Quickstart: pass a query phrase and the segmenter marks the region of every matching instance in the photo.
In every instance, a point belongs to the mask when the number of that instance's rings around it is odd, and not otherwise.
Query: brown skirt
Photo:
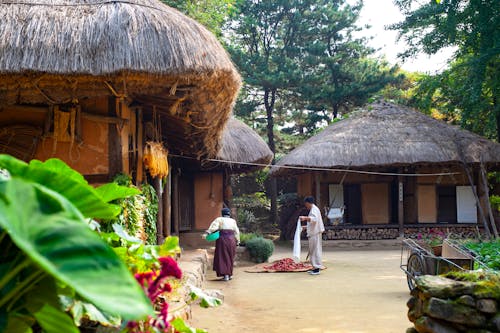
[[[226,275],[232,276],[233,272],[233,268],[234,260],[236,252],[236,241],[233,230],[220,230],[220,236],[218,240],[217,238],[213,266],[213,268],[219,278],[220,277]]]

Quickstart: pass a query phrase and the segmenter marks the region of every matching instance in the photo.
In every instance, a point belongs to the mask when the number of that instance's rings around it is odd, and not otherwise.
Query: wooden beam
[[[154,186],[158,199],[158,208],[156,225],[157,229],[157,244],[162,244],[164,240],[163,223],[163,201],[162,194],[163,196],[162,186],[162,182],[161,178],[157,177],[155,177],[153,181],[154,182]]]
[[[315,199],[316,203],[320,209],[321,210],[320,204],[321,206],[321,199],[320,176],[321,176],[319,172],[316,172],[315,175],[315,190],[316,194],[315,195]]]
[[[399,231],[400,237],[404,237],[404,191],[403,176],[399,175],[398,178],[398,219]]]
[[[164,191],[163,196],[163,212],[164,220],[163,218],[164,225],[164,229],[163,231],[165,236],[167,237],[171,235],[172,223],[172,202],[171,197],[172,193],[172,186],[171,167],[167,177]]]
[[[173,182],[172,186],[173,196],[173,207],[172,205],[173,212],[173,216],[174,220],[173,222],[174,226],[174,230],[172,234],[179,235],[180,223],[179,218],[180,220],[179,205],[179,176],[176,172],[173,176]]]
[[[119,127],[120,134],[121,148],[122,170],[123,173],[130,175],[129,151],[130,125],[129,118],[130,120],[130,110],[121,100],[117,98],[116,101],[117,105],[118,113],[122,118],[127,119],[127,123],[123,126]]]
[[[117,125],[115,124],[109,123],[108,128],[108,167],[110,176],[113,177],[118,173],[122,172],[121,147],[120,137],[118,133]],[[116,105],[114,97],[108,97],[108,114],[112,117],[116,117]]]
[[[138,108],[136,112],[137,112],[137,155],[136,178],[136,184],[138,185],[142,183],[144,174],[143,154],[144,152],[144,143],[143,112],[141,108]]]

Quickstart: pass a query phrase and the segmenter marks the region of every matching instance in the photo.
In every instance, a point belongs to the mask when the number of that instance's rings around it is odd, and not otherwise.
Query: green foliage
[[[157,238],[156,222],[158,211],[158,198],[154,189],[151,185],[147,184],[141,185],[140,190],[133,185],[129,176],[125,175],[117,175],[112,184],[117,183],[132,195],[124,198],[123,196],[113,202],[121,207],[121,213],[114,219],[102,221],[102,230],[108,233],[114,230],[113,224],[119,224],[129,233],[141,239],[147,244],[156,244]],[[116,185],[105,185],[111,187]]]
[[[58,294],[62,292],[61,286],[108,313],[131,319],[142,318],[153,312],[150,302],[118,256],[89,227],[83,216],[94,217],[88,207],[95,207],[99,216],[110,216],[117,208],[107,203],[84,181],[83,177],[59,160],[50,160],[46,162],[32,161],[29,165],[5,155],[0,155],[0,165],[7,170],[0,174],[0,246],[3,250],[0,260],[0,317],[8,319],[0,322],[0,331],[10,327],[23,327],[27,333],[36,322],[47,332],[76,332],[75,325],[59,303]]]
[[[491,195],[489,199],[491,204],[492,208],[498,210],[500,213],[500,196],[495,195]]]
[[[257,263],[262,263],[267,261],[274,251],[274,245],[271,240],[260,237],[257,237],[250,240],[246,243],[246,247],[250,255],[251,259]]]
[[[269,207],[270,204],[265,192],[256,192],[252,194],[244,194],[241,196],[233,198],[233,203],[236,207],[240,208],[249,209],[265,207]]]
[[[465,244],[467,248],[475,252],[479,256],[478,259],[485,264],[490,268],[497,271],[500,271],[500,240],[492,240],[494,241],[482,242],[469,242]]]
[[[177,9],[205,26],[217,36],[222,37],[222,27],[226,22],[232,11],[235,0],[161,0],[166,4]]]
[[[258,237],[262,237],[259,234],[255,233],[240,233],[240,244],[245,247],[248,242],[249,241]]]
[[[237,221],[240,226],[246,228],[244,229],[248,229],[253,230],[258,222],[253,212],[249,210],[243,209],[238,209],[238,214]]]
[[[429,76],[419,84],[419,94],[430,108],[437,108],[445,114],[448,119],[452,119],[465,128],[500,141],[500,104],[498,100],[500,93],[500,50],[499,45],[500,7],[497,0],[452,0],[440,2],[423,2],[418,4],[410,0],[395,1],[405,16],[405,20],[390,27],[398,31],[409,47],[400,55],[404,58],[412,56],[422,51],[428,54],[433,54],[446,47],[455,47],[456,51],[451,61],[451,66],[442,73]]]
[[[143,243],[141,239],[135,237],[128,234],[120,224],[113,224],[114,232],[108,233],[101,233],[101,237],[111,246],[116,253],[127,266],[130,271],[135,274],[159,269],[158,259],[161,257],[170,256],[174,256],[180,253],[179,241],[178,237],[167,237],[162,245],[147,245]]]
[[[193,328],[186,324],[181,318],[177,318],[173,320],[170,323],[175,330],[175,332],[182,333],[207,333],[207,331],[206,330]]]

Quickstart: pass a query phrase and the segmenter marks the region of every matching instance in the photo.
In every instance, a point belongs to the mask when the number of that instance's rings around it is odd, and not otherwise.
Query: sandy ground
[[[194,327],[207,329],[210,333],[255,332],[272,332],[339,333],[350,332],[355,333],[374,332],[387,333],[395,332],[400,333],[411,326],[406,316],[406,302],[409,297],[405,277],[399,268],[400,250],[352,250],[324,249],[324,263],[328,268],[318,276],[310,276],[306,273],[244,273],[244,267],[236,268],[234,279],[228,283],[216,281],[215,273],[211,272],[208,277],[207,289],[221,289],[225,296],[225,303],[218,308],[204,309],[194,306],[192,323]],[[284,248],[278,248],[271,260],[291,256],[291,250]]]

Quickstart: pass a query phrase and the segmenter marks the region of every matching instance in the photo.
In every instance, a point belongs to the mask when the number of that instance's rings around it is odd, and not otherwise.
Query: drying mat
[[[298,268],[293,270],[281,271],[264,268],[270,266],[278,262],[280,260],[277,260],[270,263],[266,263],[258,264],[254,266],[247,268],[244,271],[248,273],[284,273],[305,272],[314,268],[313,267],[309,262],[302,262],[303,265],[304,263],[304,268]],[[322,270],[327,268],[323,266]]]

